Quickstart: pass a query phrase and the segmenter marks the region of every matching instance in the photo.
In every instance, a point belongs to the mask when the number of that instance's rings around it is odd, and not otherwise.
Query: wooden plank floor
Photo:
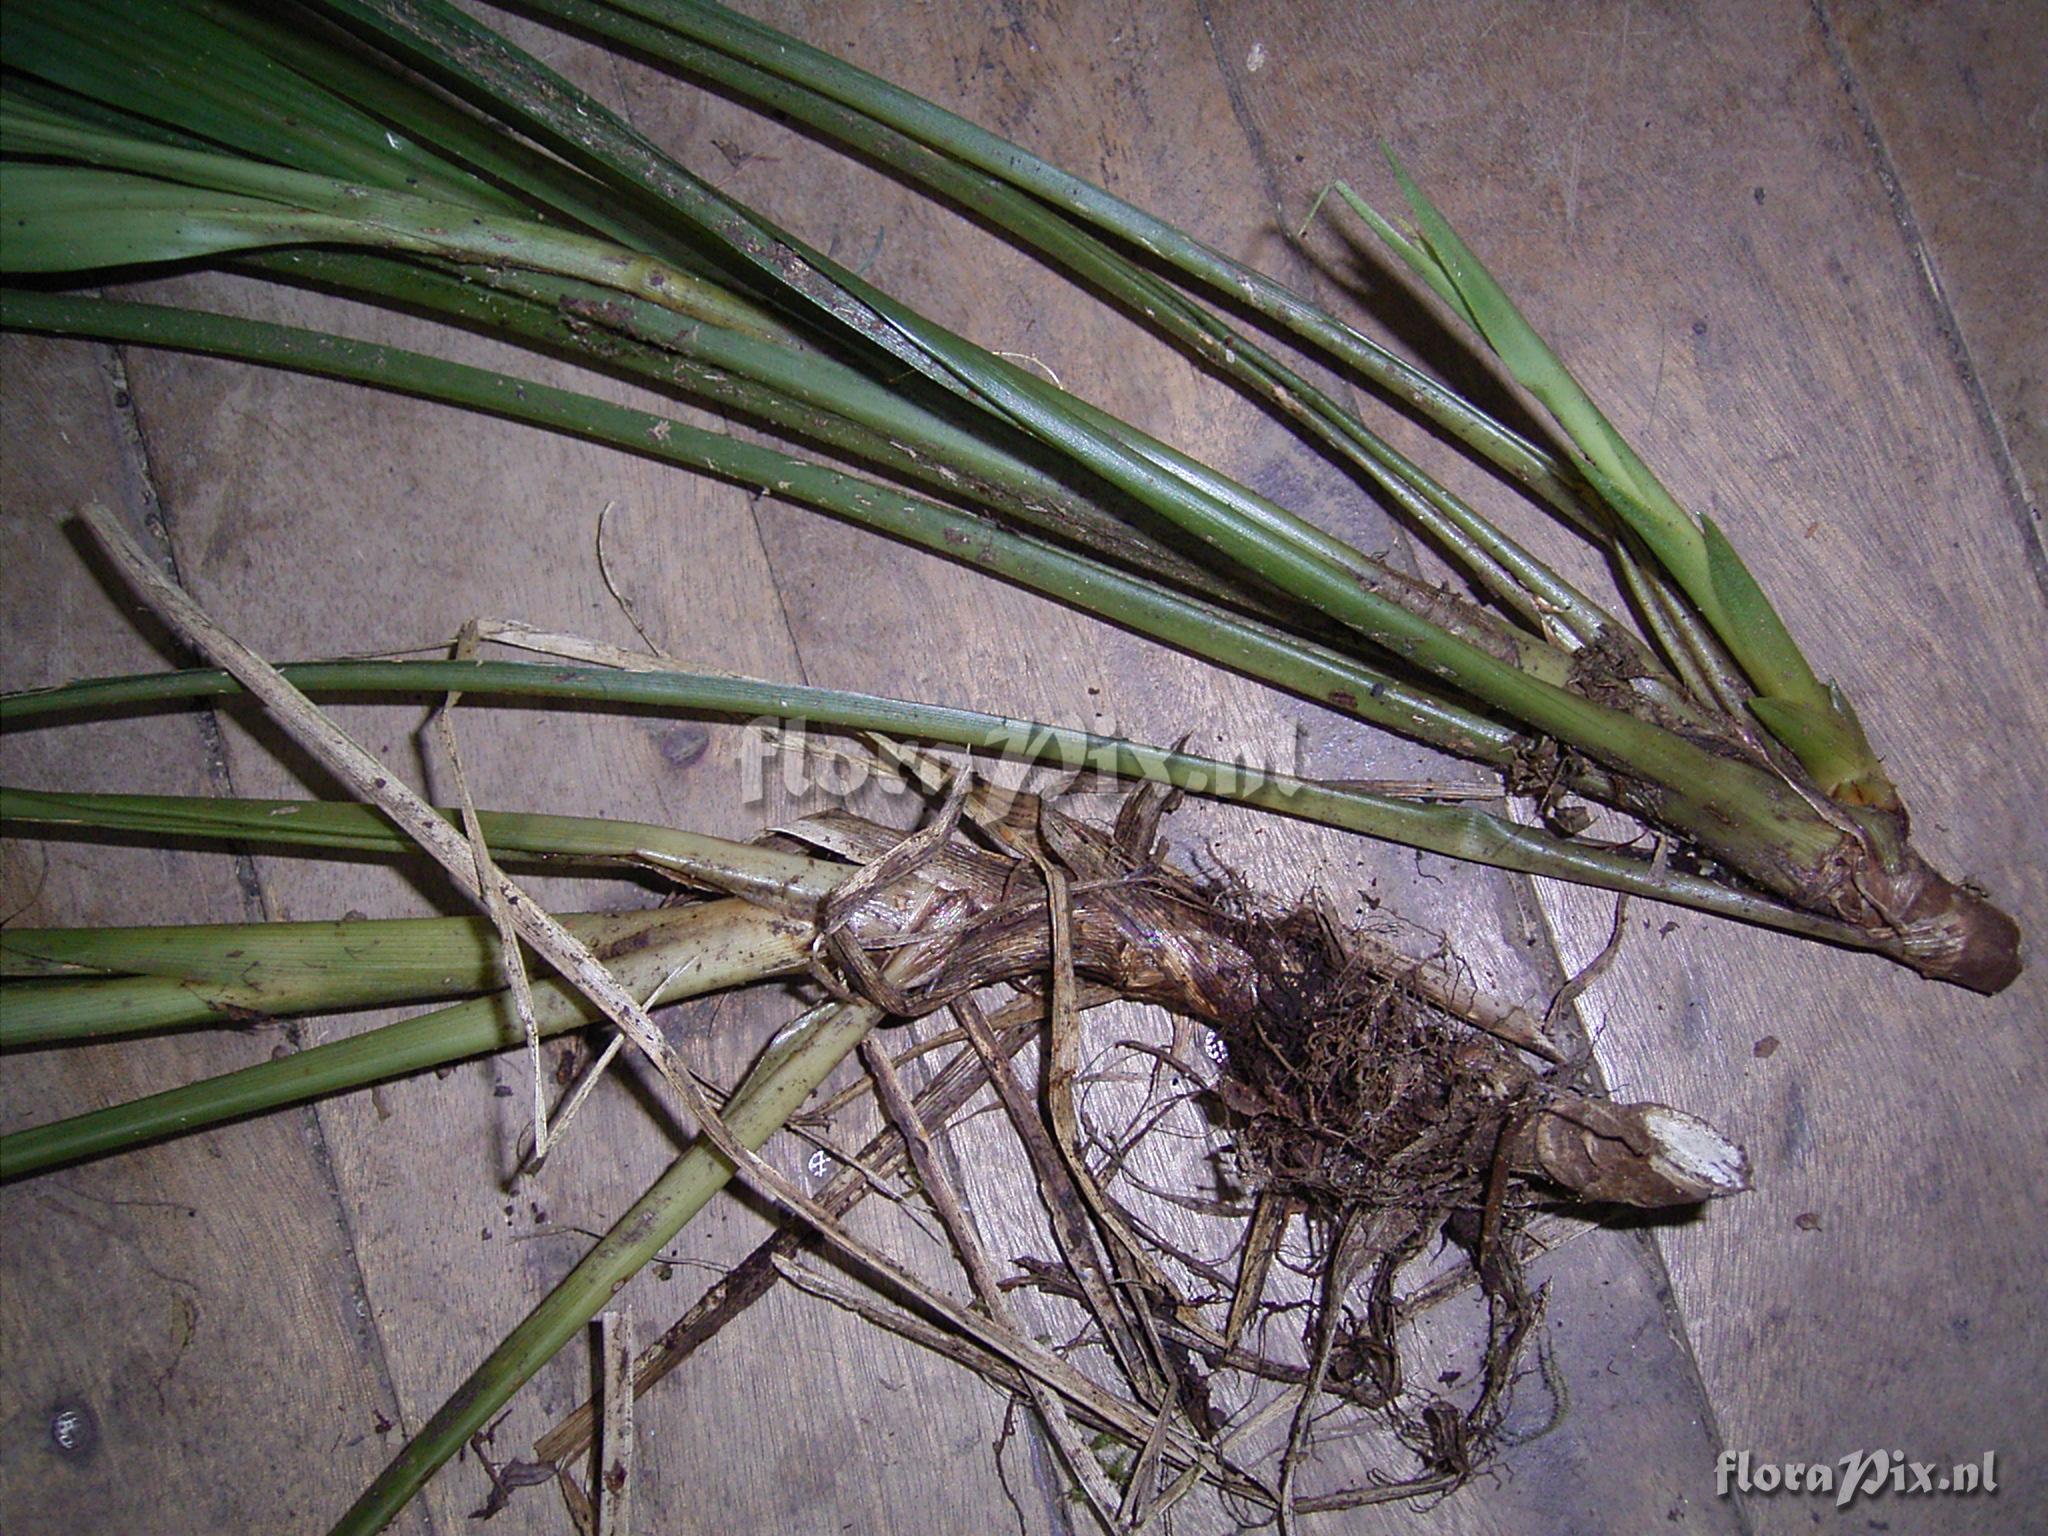
[[[1679,493],[1731,530],[1818,663],[1855,697],[1937,863],[1970,873],[2036,932],[2048,914],[2048,835],[2022,764],[2048,741],[2048,585],[2029,488],[2041,485],[2039,234],[2048,205],[2044,34],[2030,5],[1474,6],[1235,3],[760,6],[775,21],[958,109],[1339,304],[1392,305],[1401,340],[1440,353],[1436,323],[1328,227],[1297,251],[1277,234],[1335,174],[1385,194],[1376,142],[1390,141]],[[1611,1085],[1704,1112],[1748,1144],[1760,1188],[1689,1221],[1580,1236],[1546,1262],[1553,1350],[1571,1413],[1425,1519],[1445,1531],[1941,1531],[1965,1524],[1944,1500],[1715,1497],[1716,1456],[1811,1462],[1884,1446],[1945,1465],[1997,1451],[2001,1492],[1966,1509],[1969,1529],[2020,1532],[2048,1525],[2042,1308],[2047,987],[2037,970],[1995,1001],[1959,995],[1881,963],[1642,906],[1619,961],[1581,1002]],[[649,637],[687,663],[1265,752],[1320,775],[1444,773],[1433,756],[781,503],[494,422],[227,365],[8,337],[4,340],[4,686],[166,661],[50,518],[88,495],[117,502],[228,627],[278,658],[443,643],[468,617],[497,614],[638,647],[596,550]],[[0,1531],[321,1529],[662,1164],[670,1143],[648,1094],[613,1084],[535,1189],[501,1187],[523,1103],[511,1058],[0,1190]],[[641,1405],[644,1531],[1060,1531],[1072,1523],[1044,1456],[1020,1440],[995,1458],[1004,1406],[974,1381],[807,1299],[777,1293]],[[1034,357],[1095,399],[1365,545],[1428,562],[1332,469],[1175,354],[978,228],[723,101],[535,29],[513,29],[695,165],[983,344]],[[1191,807],[1171,836],[1268,889],[1380,900],[1451,938],[1498,990],[1539,999],[1606,942],[1611,901],[1283,824]],[[795,805],[772,771],[760,801],[737,794],[741,733],[641,719],[477,709],[462,736],[480,801],[746,833]],[[452,911],[420,870],[9,841],[1,911],[32,924]],[[9,784],[262,795],[333,791],[264,725],[234,711],[10,736],[0,762]],[[353,1029],[327,1020],[299,1030],[7,1059],[0,1125],[10,1129]],[[623,1293],[647,1333],[767,1230],[758,1211],[731,1199],[691,1229],[672,1272]],[[729,1076],[789,1010],[788,999],[752,996],[680,1010],[666,1022],[691,1059]],[[959,1148],[998,1255],[1043,1250],[1022,1175],[977,1162],[1001,1140],[983,1124]],[[418,337],[408,322],[219,279],[186,279],[174,292],[385,340]],[[574,1349],[517,1401],[495,1444],[514,1455],[590,1385]],[[417,708],[350,706],[346,721],[408,777],[425,780]],[[444,1473],[400,1528],[455,1533],[488,1490],[473,1460]],[[915,1226],[871,1213],[866,1229],[957,1289]],[[545,1491],[520,1495],[492,1532],[565,1529]],[[48,1426],[68,1406],[98,1425],[90,1455],[59,1455]],[[606,899],[607,887],[555,879],[541,887],[565,908]],[[1407,1510],[1340,1517],[1325,1529],[1414,1528]],[[1232,1529],[1212,1507],[1179,1528]],[[1134,1012],[1109,1033],[1163,1028]]]

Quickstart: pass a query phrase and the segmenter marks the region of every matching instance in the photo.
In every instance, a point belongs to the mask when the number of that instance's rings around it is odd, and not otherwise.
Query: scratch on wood
[[[1850,58],[1834,26],[1825,0],[1811,0],[1813,17],[1824,48],[1872,158],[1873,167],[1920,281],[1920,288],[1987,442],[2004,490],[2007,508],[2017,523],[2023,550],[2038,588],[2048,599],[2048,555],[2025,477],[1983,383],[1958,318],[1942,284],[1928,244],[1902,184],[1895,163],[1867,103]]]

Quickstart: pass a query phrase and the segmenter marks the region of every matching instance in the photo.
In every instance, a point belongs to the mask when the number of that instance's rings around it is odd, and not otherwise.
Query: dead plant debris
[[[871,1047],[869,1079],[889,1113],[816,1198],[835,1217],[907,1180],[933,1205],[986,1313],[999,1326],[1052,1336],[1092,1390],[1035,1375],[936,1322],[912,1294],[863,1301],[806,1261],[813,1235],[788,1224],[709,1290],[635,1362],[635,1392],[644,1392],[783,1279],[971,1367],[1038,1417],[1076,1489],[1108,1528],[1136,1530],[1205,1480],[1261,1521],[1451,1492],[1496,1455],[1544,1298],[1529,1276],[1531,1213],[1565,1201],[1679,1205],[1746,1187],[1743,1154],[1700,1121],[1657,1104],[1615,1105],[1575,1085],[1577,1068],[1533,1059],[1446,1009],[1442,978],[1345,929],[1325,906],[1271,904],[1232,878],[1200,878],[1176,866],[1157,834],[1169,802],[1153,792],[1134,796],[1105,830],[1029,795],[953,787],[943,834],[910,838],[838,810],[785,827],[777,836],[864,865],[823,914],[815,967],[821,985],[916,1020],[950,1010],[957,1027],[888,1054]],[[1089,1069],[1072,1087],[1082,1095],[1143,1085],[1115,1134],[1085,1117],[1067,1123],[1027,1087],[1028,1047],[1046,1028],[1068,965],[1075,1014],[1119,997],[1154,1002],[1211,1028],[1220,1048],[1203,1054],[1184,1025],[1171,1044],[1125,1042],[1144,1071]],[[1041,1192],[1052,1256],[1015,1255],[1007,1274],[936,1152],[991,1083]],[[1139,1149],[1190,1112],[1228,1143],[1207,1187],[1150,1183],[1133,1170]],[[1314,1444],[1341,1420],[1386,1448],[1386,1464],[1352,1487],[1307,1489]],[[1419,1311],[1472,1289],[1483,1310],[1462,1361],[1422,1360],[1412,1328]],[[574,1505],[571,1468],[589,1449],[596,1417],[588,1403],[537,1442],[534,1466],[557,1468]],[[920,890],[917,910],[946,912],[947,939],[905,966],[906,889]],[[1450,1254],[1465,1282],[1441,1272],[1403,1298],[1407,1271]],[[1208,1258],[1185,1235],[1189,1221],[1227,1249]],[[1488,1000],[1468,1011],[1484,1023],[1516,1013]],[[1027,1318],[1003,1298],[1023,1292],[1042,1310]],[[841,1094],[829,1118],[853,1114],[855,1095]],[[990,987],[1010,995],[985,1014]]]

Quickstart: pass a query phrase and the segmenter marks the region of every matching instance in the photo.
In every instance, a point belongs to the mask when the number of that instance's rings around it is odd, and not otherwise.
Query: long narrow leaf
[[[556,273],[632,294],[681,315],[762,336],[787,334],[777,322],[720,288],[639,252],[544,224],[536,218],[344,182],[230,156],[160,145],[64,119],[10,92],[0,99],[0,121],[10,152],[69,156],[90,162],[90,167],[21,162],[0,181],[0,209],[9,237],[0,250],[0,271],[43,273],[158,262],[294,244],[356,245]]]
[[[732,1177],[732,1165],[702,1142],[685,1153],[465,1381],[333,1528],[331,1536],[373,1536],[402,1510],[428,1478],[487,1424],[514,1392],[563,1347],[630,1278],[648,1263]],[[797,1020],[737,1090],[722,1114],[728,1129],[751,1151],[760,1149],[880,1020],[880,1011],[867,1004],[827,1004]]]
[[[407,352],[258,322],[160,307],[26,292],[0,292],[0,324],[191,350],[255,361],[426,397],[558,430],[774,492],[1010,579],[1306,697],[1465,755],[1501,764],[1511,760],[1523,738],[1511,728],[1382,671],[1187,600],[934,504],[677,420],[529,381]]]
[[[461,917],[67,929],[6,929],[0,940],[0,1049],[138,1034],[203,1022],[246,1024],[256,1019],[432,1000],[494,990],[504,983],[499,943],[488,920]],[[640,921],[605,913],[563,914],[565,927],[592,946],[611,944],[621,925]]]
[[[1762,896],[1610,850],[1578,844],[1471,807],[1423,804],[1036,722],[826,689],[675,672],[632,672],[500,662],[340,662],[299,664],[281,670],[307,692],[380,692],[593,700],[613,705],[804,722],[949,744],[1008,759],[1157,782],[1476,862],[1639,894],[1858,947],[1883,942],[1850,925],[1799,911]],[[227,696],[240,690],[223,672],[195,671],[89,681],[0,697],[0,726],[80,712],[100,713],[142,703]],[[63,806],[86,801],[97,824],[118,825],[124,801],[135,800],[154,818],[163,797],[49,796],[9,790],[0,797],[0,812],[25,824],[79,816]],[[327,817],[361,808],[321,807]]]
[[[1683,509],[1525,318],[1499,283],[1389,152],[1389,163],[1419,227],[1419,239],[1403,237],[1344,184],[1336,190],[1476,331],[1513,375],[1546,408],[1571,442],[1581,472],[1622,519],[1642,538],[1747,672],[1765,703],[1757,717],[1794,752],[1827,792],[1853,802],[1895,807],[1897,798],[1852,714],[1839,710],[1744,563],[1711,523],[1701,524]]]
[[[526,1044],[522,1026],[501,994],[459,1004],[133,1101],[0,1136],[0,1180],[10,1180],[235,1120],[381,1083],[483,1054],[516,1049]],[[625,917],[601,954],[627,989],[660,1003],[680,1000],[798,968],[804,963],[813,929],[738,900],[725,900],[688,907],[655,909]],[[596,1008],[566,984],[552,978],[534,986],[536,1018],[543,1036],[580,1028],[598,1019]]]

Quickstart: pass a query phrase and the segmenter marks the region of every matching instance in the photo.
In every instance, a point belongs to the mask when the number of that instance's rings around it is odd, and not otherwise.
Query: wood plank
[[[1315,16],[1236,7],[1216,18],[1222,57],[1242,61],[1266,37],[1266,69],[1239,77],[1289,210],[1303,206],[1325,176],[1356,175],[1385,196],[1370,140],[1384,134],[1680,494],[1727,525],[1825,674],[1846,686],[1915,808],[1923,846],[1944,868],[1969,870],[2027,923],[2044,912],[2042,828],[2015,770],[2047,735],[2037,682],[2048,631],[2004,495],[1996,453],[1962,391],[1816,18],[1763,5],[1666,9],[1581,7],[1566,27],[1536,9],[1499,8],[1465,31],[1428,6]],[[2038,973],[1990,1002],[1921,983],[1879,962],[1822,952],[1673,913],[1639,913],[1629,950],[1587,998],[1611,1082],[1702,1111],[1745,1138],[1758,1165],[1759,1193],[1660,1235],[1724,1442],[1764,1460],[1823,1460],[1882,1446],[1946,1464],[2000,1450],[2006,1486],[1968,1514],[1974,1529],[2019,1530],[2038,1525],[2044,1490],[2020,1460],[2040,1415],[2041,1322],[2017,1277],[2040,1270],[2041,1194],[2011,1148],[2039,1142],[2043,1078],[2032,1036],[2047,1009]],[[1748,1502],[1758,1529],[1954,1528],[1939,1500],[1835,1510],[1783,1496]],[[1606,938],[1610,902],[1546,887],[1567,966],[1586,962]],[[1711,1465],[1658,1468],[1676,1492],[1711,1503]],[[1962,266],[1995,261],[1996,239],[1953,228]],[[1900,98],[1917,100],[1917,70],[1934,60],[1901,61]],[[1358,271],[1328,235],[1317,246],[1342,277]]]
[[[584,448],[447,412],[422,423],[418,408],[304,380],[268,380],[247,396],[243,375],[182,359],[138,361],[137,387],[168,439],[189,445],[165,492],[187,508],[188,579],[221,618],[279,656],[387,644],[451,635],[465,617],[493,612],[630,645],[638,640],[606,591],[596,562],[596,516],[606,499],[622,508],[606,529],[622,546],[607,554],[648,626],[679,654],[715,667],[786,677],[773,590],[762,583],[742,492],[695,516],[696,487]],[[600,1092],[534,1187],[501,1188],[525,1114],[524,1063],[509,1056],[323,1107],[376,1316],[389,1341],[404,1429],[415,1429],[582,1252],[588,1240],[653,1179],[673,1145],[645,1087]],[[732,791],[739,732],[713,727],[700,757],[665,719],[477,709],[461,718],[466,766],[482,803],[634,817],[731,833],[756,829],[764,807],[740,805]],[[682,1518],[717,1482],[694,1475],[702,1463],[744,1478],[766,1523],[800,1482],[758,1476],[760,1462],[733,1463],[692,1403],[726,1398],[777,1432],[755,1436],[764,1459],[815,1457],[845,1517],[882,1524],[913,1495],[940,1511],[911,1455],[893,1476],[851,1454],[852,1424],[805,1423],[810,1384],[734,1355],[727,1370],[672,1398],[689,1450],[643,1468],[642,1519]],[[435,881],[363,867],[269,858],[259,862],[275,908],[292,915],[456,909]],[[730,1078],[793,1006],[770,993],[734,1006],[683,1010],[675,1024],[706,1071]],[[551,1368],[498,1431],[496,1455],[516,1454],[587,1389],[588,1371],[573,1349]],[[266,727],[239,721],[228,745],[239,788],[259,795],[304,793],[303,775]],[[350,729],[409,775],[417,773],[418,707],[348,709]],[[687,1283],[742,1255],[766,1228],[739,1208],[724,1207],[691,1242]],[[489,1490],[474,1466],[435,1482],[422,1506],[435,1529],[459,1528]],[[649,1278],[620,1297],[651,1327],[682,1306],[678,1287]],[[868,1351],[935,1403],[948,1394],[906,1347],[884,1343]],[[541,1490],[500,1519],[505,1529],[560,1529],[554,1496]],[[535,884],[566,909],[619,898],[601,882],[549,879]],[[276,317],[332,324],[333,307],[287,295],[264,307]],[[646,559],[654,514],[688,519],[689,535]],[[313,447],[278,440],[277,423],[321,422]],[[323,1494],[331,1518],[363,1479],[335,1476]],[[266,530],[245,515],[268,504],[290,509]],[[963,1497],[998,1497],[968,1474],[953,1484]],[[908,1436],[956,1434],[941,1422],[911,1421]],[[654,1444],[666,1428],[658,1412],[642,1416]],[[392,445],[373,458],[348,447],[365,440]]]
[[[343,1484],[371,1476],[389,1450],[377,1431],[394,1407],[322,1141],[309,1115],[285,1114],[200,1141],[168,1145],[6,1186],[0,1205],[0,1526],[19,1535],[85,1529],[222,1530],[311,1525],[322,1509],[305,1497],[304,1467],[321,1462]],[[137,525],[158,510],[144,500],[118,376],[105,350],[10,336],[1,347],[0,561],[9,595],[0,608],[0,686],[16,689],[80,675],[160,668],[165,654],[135,628],[56,526],[56,515],[86,495],[125,505]],[[239,921],[252,915],[231,860],[193,851],[8,841],[0,874],[9,924]],[[0,1124],[9,1130],[259,1060],[288,1047],[278,1030],[256,1030],[10,1055],[0,1079]],[[7,781],[99,791],[137,788],[202,795],[214,789],[204,717],[174,714],[51,730],[10,731],[0,755]],[[68,1449],[54,1432],[61,1414],[71,1414]]]
[[[1566,27],[1509,8],[1463,38],[1445,8],[1236,5],[1147,9],[775,7],[773,19],[985,121],[1277,271],[1316,278],[1274,233],[1273,201],[1296,215],[1325,175],[1369,176],[1374,134],[1386,132],[1645,446],[1682,491],[1730,523],[1823,661],[1856,695],[1941,855],[2038,913],[2041,836],[2003,765],[2043,732],[2023,661],[2042,636],[2039,602],[2011,596],[1994,458],[1940,349],[1815,29],[1755,5],[1713,17],[1586,8]],[[1677,1294],[1647,1242],[1595,1233],[1550,1259],[1552,1345],[1574,1412],[1432,1516],[1449,1530],[1791,1527],[1805,1503],[1714,1499],[1712,1459],[1723,1444],[1794,1460],[1890,1442],[1949,1460],[2026,1443],[2040,1339],[2020,1280],[2039,1263],[2040,1201],[1996,1153],[2040,1130],[2040,1074],[2021,1029],[2044,1010],[2036,982],[1993,1004],[1946,996],[1870,962],[1685,918],[1638,938],[1590,1001],[1610,1079],[1720,1118],[1751,1142],[1764,1192],[1658,1236]],[[649,635],[686,661],[1215,744],[1256,744],[1315,773],[1390,775],[1439,767],[1433,756],[1208,672],[1060,609],[787,507],[523,431],[301,380],[138,354],[135,386],[187,579],[230,625],[278,656],[427,643],[488,612],[637,644],[595,558],[597,511],[608,502],[606,558]],[[986,1390],[811,1302],[777,1296],[643,1404],[642,1515],[647,1528],[871,1529],[976,1529],[1013,1519],[988,1451],[1003,1413]],[[1184,362],[979,230],[732,107],[529,30],[521,32],[662,140],[976,339],[1039,359],[1097,399],[1359,540],[1427,564],[1336,474]],[[403,1429],[413,1429],[581,1249],[567,1222],[596,1227],[653,1176],[667,1145],[642,1093],[601,1093],[536,1190],[499,1191],[525,1097],[511,1057],[320,1111]],[[736,731],[559,712],[478,710],[462,737],[483,800],[743,831],[789,808],[735,797]],[[1327,884],[1346,908],[1382,899],[1452,938],[1492,985],[1531,997],[1555,982],[1557,957],[1524,930],[1517,884],[1439,861],[1195,807],[1175,821],[1175,843],[1281,893]],[[432,878],[269,858],[255,864],[273,916],[448,909]],[[764,1229],[756,1212],[725,1200],[689,1235],[689,1264],[625,1292],[646,1334]],[[1004,1140],[979,1121],[957,1144],[1000,1255],[1045,1249],[1020,1173],[976,1168]],[[778,1018],[766,1000],[682,1010],[669,1025],[693,1056],[729,1074]],[[305,771],[259,722],[235,720],[224,753],[239,793],[298,793]],[[377,1446],[275,1463],[318,1525],[360,1486]],[[517,1405],[495,1443],[507,1455],[589,1388],[583,1360],[565,1355]],[[418,708],[350,707],[349,722],[414,777]],[[1605,938],[1606,903],[1545,891],[1567,967]],[[1029,1531],[1063,1526],[1058,1480],[1014,1449],[1004,1457]],[[235,1391],[268,1390],[277,1361],[218,1355],[222,1384],[177,1420],[186,1439]],[[484,1491],[473,1465],[436,1480],[413,1528],[458,1529]],[[320,320],[332,306],[211,280],[180,287],[274,317]],[[98,420],[85,382],[35,379],[64,431]],[[1882,629],[1857,630],[1842,598],[1906,591],[1916,607]],[[2042,1494],[2018,1465],[2005,1495],[1972,1511],[2018,1530]],[[550,1495],[527,1493],[492,1529],[560,1529]],[[1360,280],[1343,243],[1313,243],[1328,291]],[[1939,664],[1970,680],[1928,708],[1924,669]],[[898,1218],[873,1229],[926,1264],[933,1251]],[[407,322],[350,317],[355,334],[417,338]],[[1163,1028],[1135,1010],[1104,1022],[1102,1038]],[[183,868],[133,877],[159,896],[188,888]],[[1954,1058],[1982,1081],[1982,1109],[1957,1094]],[[550,879],[549,898],[577,905],[598,887]],[[1942,1511],[1890,1501],[1895,1530]],[[1428,317],[1408,309],[1401,331],[1435,347]],[[1933,1286],[1952,1286],[1956,1304],[1925,1322]],[[1830,578],[1794,592],[1803,560]],[[102,757],[115,776],[156,764]]]
[[[1194,725],[1199,743],[1287,742],[1295,720],[1306,725],[1310,772],[1355,776],[1463,775],[1456,765],[1235,679],[1220,677],[1021,594],[990,591],[964,571],[830,526],[800,511],[777,508],[770,548],[789,593],[837,591],[850,571],[873,572],[863,589],[886,595],[888,647],[871,639],[875,626],[811,604],[789,604],[809,675],[849,686],[877,686],[1099,728],[1106,718],[1140,739],[1167,740]],[[963,112],[1230,248],[1258,250],[1267,244],[1268,184],[1216,72],[1204,19],[1196,8],[1119,13],[1072,7],[1055,16],[848,12],[786,25]],[[1030,354],[1106,406],[1373,550],[1406,545],[1381,510],[1265,418],[1132,325],[1075,299],[1065,282],[953,220],[935,219],[883,179],[840,174],[838,198],[811,188],[799,233],[838,229],[849,246],[866,249],[864,220],[885,231],[870,276],[987,345]],[[1510,1455],[1485,1500],[1451,1500],[1436,1516],[1455,1529],[1597,1511],[1618,1531],[1664,1520],[1672,1501],[1636,1469],[1708,1454],[1688,1362],[1669,1338],[1654,1273],[1630,1244],[1585,1242],[1556,1256],[1555,1347],[1580,1410],[1551,1439]],[[1205,849],[1261,887],[1291,896],[1318,882],[1348,911],[1367,894],[1450,938],[1493,983],[1523,997],[1540,993],[1545,977],[1517,941],[1512,883],[1491,873],[1298,827],[1193,806],[1170,831],[1182,848]],[[735,172],[734,190],[774,205],[798,150],[737,123],[730,140],[761,156]],[[1019,1211],[999,1164],[1004,1136],[983,1125],[962,1150],[983,1211]],[[1632,1381],[1625,1431],[1602,1409],[1619,1378],[1609,1372],[1615,1337],[1629,1337],[1652,1384]],[[1015,1253],[1048,1251],[1029,1204],[1003,1228]],[[1107,1020],[1090,1040],[1161,1036],[1159,1022]],[[1360,1531],[1401,1524],[1408,1512],[1363,1510],[1344,1517]],[[1330,1451],[1324,1475],[1358,1477],[1371,1460]],[[1147,1179],[1191,1174],[1164,1151],[1138,1165]],[[1186,1221],[1168,1229],[1192,1247],[1215,1236]],[[1022,666],[1016,637],[1029,635],[1041,654]],[[1524,1409],[1540,1423],[1542,1392],[1531,1388]]]
[[[2048,204],[2048,118],[2044,118],[2041,81],[2048,72],[2048,37],[2037,6],[2005,0],[1906,8],[1852,2],[1824,7],[1839,71],[1888,184],[1900,235],[1921,263],[1925,290],[1969,395],[1993,436],[2021,544],[2039,579],[2048,582],[2048,557],[2043,557],[2040,499],[2048,482],[2048,399],[2040,361],[2048,351],[2048,324],[2037,298],[2048,283],[2048,254],[2039,238],[2042,208]]]

